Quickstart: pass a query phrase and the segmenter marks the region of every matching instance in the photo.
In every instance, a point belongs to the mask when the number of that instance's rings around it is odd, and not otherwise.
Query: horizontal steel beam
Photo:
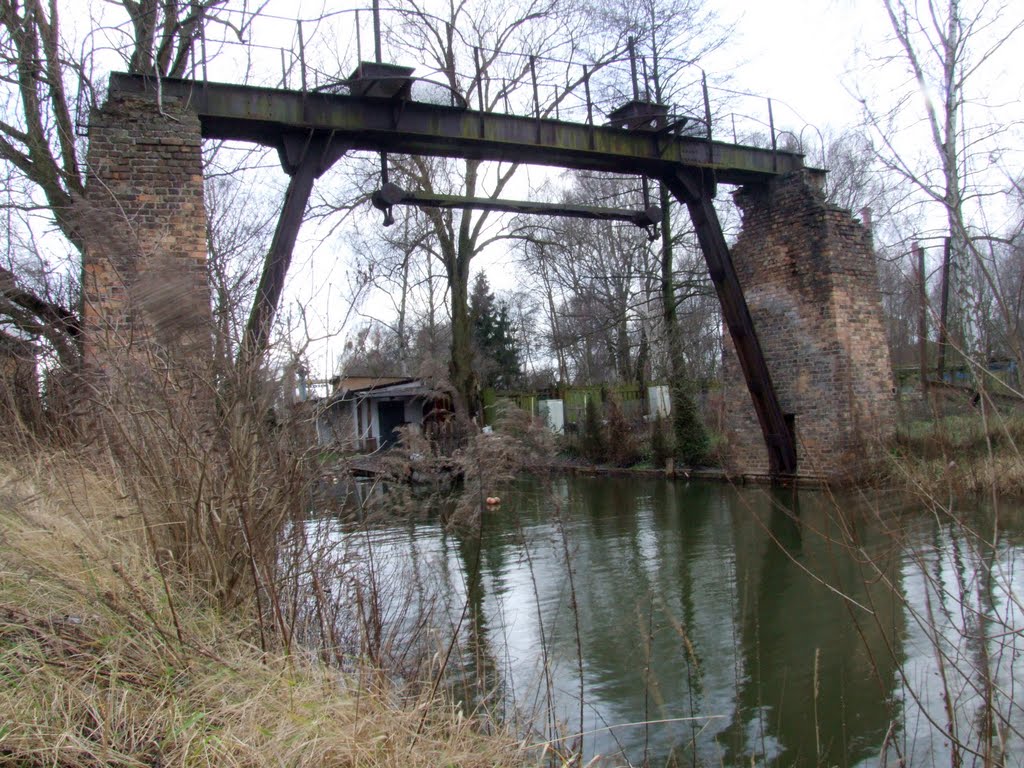
[[[178,98],[190,104],[200,117],[204,138],[247,141],[278,148],[284,133],[299,131],[323,131],[354,149],[532,164],[660,177],[682,168],[712,169],[718,181],[731,185],[757,182],[804,167],[801,154],[710,141],[700,138],[489,113],[417,102],[287,90],[166,78],[159,83],[163,98]],[[113,73],[109,93],[158,95],[157,81],[152,77]]]
[[[565,217],[607,221],[618,221],[633,224],[639,227],[649,227],[661,221],[662,211],[658,206],[652,206],[646,210],[631,210],[616,208],[557,203],[446,195],[421,192],[408,192],[392,184],[374,193],[371,199],[375,207],[384,210],[393,205],[408,205],[427,208],[496,211],[509,213]]]

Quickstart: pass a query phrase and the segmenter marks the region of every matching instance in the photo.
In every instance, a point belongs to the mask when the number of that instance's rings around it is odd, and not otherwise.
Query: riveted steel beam
[[[803,157],[798,154],[710,141],[704,138],[488,113],[418,102],[322,93],[316,93],[164,78],[160,84],[163,98],[178,98],[190,104],[200,117],[204,137],[255,142],[276,148],[282,133],[303,129],[329,132],[352,149],[523,163],[661,177],[682,166],[713,170],[719,182],[730,184],[754,183],[803,168]],[[157,80],[145,76],[114,73],[110,80],[110,93],[157,94]]]

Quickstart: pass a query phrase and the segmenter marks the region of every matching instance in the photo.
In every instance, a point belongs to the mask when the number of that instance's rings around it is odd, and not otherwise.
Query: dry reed
[[[0,678],[0,764],[25,766],[172,765],[260,766],[510,766],[525,763],[525,756],[508,735],[483,736],[473,718],[442,702],[392,688],[370,689],[294,645],[288,654],[278,642],[260,650],[253,607],[228,609],[182,569],[161,569],[138,507],[108,474],[67,455],[37,452],[0,461]]]

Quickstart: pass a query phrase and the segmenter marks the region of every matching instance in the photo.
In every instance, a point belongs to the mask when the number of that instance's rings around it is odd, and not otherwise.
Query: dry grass
[[[161,572],[138,510],[104,473],[88,469],[79,460],[54,454],[0,460],[0,727],[0,764],[24,766],[190,766],[513,766],[527,761],[511,737],[482,735],[481,722],[422,696],[403,697],[401,690],[361,690],[353,679],[301,652],[260,652],[253,618],[241,610],[228,613],[180,572]]]
[[[934,414],[904,421],[898,428],[896,442],[887,467],[881,470],[888,480],[905,483],[911,487],[941,494],[997,494],[1001,496],[1024,497],[1024,415],[1018,407],[996,407],[989,404],[984,413],[978,408],[967,407],[948,415]]]
[[[985,456],[951,454],[949,458],[924,458],[905,454],[894,459],[888,474],[889,481],[905,483],[913,488],[924,490],[944,496],[951,492],[956,495],[988,495],[995,491],[999,497],[1024,498],[1024,460],[1012,453],[1001,451],[991,457]]]

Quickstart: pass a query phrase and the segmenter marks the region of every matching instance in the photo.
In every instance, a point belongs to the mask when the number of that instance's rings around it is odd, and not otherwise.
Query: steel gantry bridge
[[[797,468],[795,440],[782,409],[713,203],[718,183],[755,186],[804,168],[802,154],[711,140],[710,131],[686,131],[686,119],[672,119],[662,106],[634,99],[611,114],[607,125],[563,121],[539,116],[516,116],[469,109],[463,102],[444,106],[410,99],[411,69],[363,64],[339,92],[277,89],[192,80],[169,79],[117,73],[111,76],[108,93],[178,99],[198,114],[203,138],[248,142],[276,149],[290,181],[268,258],[270,282],[259,287],[260,292],[280,290],[315,179],[351,150],[529,164],[632,175],[664,183],[691,216],[765,440],[773,476],[795,475]],[[634,212],[579,206],[426,195],[385,183],[373,200],[389,217],[391,205],[406,204],[506,210],[627,220],[642,226],[661,220],[657,207]],[[249,329],[258,335],[268,333],[270,317],[253,317]]]

